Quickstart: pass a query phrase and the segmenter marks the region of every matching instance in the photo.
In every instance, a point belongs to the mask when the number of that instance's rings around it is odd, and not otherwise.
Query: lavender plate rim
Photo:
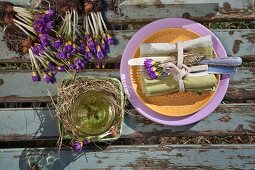
[[[230,75],[221,75],[220,83],[213,97],[206,106],[197,112],[191,115],[180,117],[173,117],[162,115],[152,110],[146,106],[142,102],[136,94],[132,87],[130,75],[130,66],[127,65],[128,61],[134,53],[138,45],[147,37],[151,34],[162,29],[171,28],[184,28],[200,34],[201,36],[212,35],[213,47],[215,51],[218,56],[227,56],[226,52],[222,44],[218,38],[208,29],[204,26],[196,22],[187,19],[179,18],[165,18],[153,22],[145,26],[138,31],[130,40],[126,46],[121,60],[120,69],[120,73],[121,81],[123,85],[125,93],[129,100],[136,110],[145,117],[151,120],[160,124],[174,126],[181,126],[191,124],[199,121],[207,116],[213,112],[218,106],[224,97],[226,93],[229,83]]]

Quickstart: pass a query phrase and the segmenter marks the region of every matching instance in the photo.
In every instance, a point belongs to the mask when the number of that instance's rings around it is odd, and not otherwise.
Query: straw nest
[[[75,77],[77,78],[63,79],[58,88],[58,104],[56,110],[56,114],[59,120],[60,124],[60,133],[61,131],[59,142],[59,146],[61,146],[63,137],[64,136],[68,135],[72,140],[87,139],[91,141],[95,140],[97,141],[101,141],[100,136],[103,136],[109,138],[114,138],[119,132],[121,124],[123,117],[123,107],[122,100],[123,102],[122,95],[122,91],[120,83],[115,79],[92,77]],[[75,115],[72,111],[72,107],[75,103],[76,99],[82,94],[91,91],[96,91],[106,95],[110,98],[113,105],[114,105],[114,109],[116,114],[114,122],[111,128],[106,132],[105,132],[99,136],[89,136],[76,126],[74,119],[80,115]]]

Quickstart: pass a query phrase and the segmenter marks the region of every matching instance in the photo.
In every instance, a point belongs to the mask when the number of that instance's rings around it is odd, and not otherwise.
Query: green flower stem
[[[48,66],[44,63],[46,62],[43,58],[42,56],[42,58],[39,56],[37,56],[36,59],[38,59],[45,69],[48,69]]]
[[[89,16],[88,15],[88,19],[89,25],[92,31],[93,36],[95,36],[95,31],[92,23]]]
[[[17,13],[18,15],[32,20],[34,17],[32,15],[23,13]]]
[[[86,25],[86,33],[91,34],[90,30],[89,29],[88,17],[89,16],[85,15]]]
[[[48,58],[59,66],[63,65],[62,64],[62,63],[59,62],[48,54],[49,53],[44,52],[44,53]]]
[[[100,12],[99,13],[98,11],[96,16],[99,24],[97,25],[99,25],[100,33],[103,34],[104,34],[104,30],[103,29],[101,20],[99,15],[101,14],[99,14]]]
[[[28,18],[24,18],[22,17],[17,15],[16,17],[25,23],[28,23],[29,25],[32,24],[32,21],[27,19]]]
[[[105,31],[108,32],[108,30],[102,16],[101,12],[99,12],[99,16],[101,20],[101,21],[103,24]]]
[[[76,38],[76,35],[75,37],[76,33],[76,29],[77,25],[76,20],[76,11],[75,10],[71,11],[73,12],[73,40],[72,38],[73,42],[74,42]]]
[[[96,35],[98,35],[98,26],[96,22],[96,20],[94,14],[96,13],[92,12],[90,13],[94,27]]]
[[[15,23],[20,25],[21,26],[22,26],[28,30],[36,35],[37,35],[34,30],[34,28],[23,23],[15,19],[12,20],[15,22]]]
[[[68,13],[68,37],[70,37],[71,33],[71,15],[69,11]]]
[[[41,76],[39,77],[43,77],[43,76],[41,72],[37,62],[34,56],[31,48],[29,49],[29,53],[32,59],[35,66],[37,73]]]

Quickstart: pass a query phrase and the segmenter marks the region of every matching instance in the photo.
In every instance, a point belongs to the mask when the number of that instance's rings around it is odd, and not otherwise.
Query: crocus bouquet
[[[5,40],[9,48],[20,53],[28,53],[32,64],[32,79],[34,82],[38,82],[44,79],[46,83],[56,83],[55,75],[59,72],[70,70],[76,70],[74,71],[85,69],[90,62],[94,62],[96,67],[100,67],[98,60],[105,59],[109,50],[109,45],[113,45],[113,40],[109,34],[100,11],[100,1],[84,1],[84,10],[85,14],[83,27],[80,26],[78,22],[78,0],[56,0],[54,6],[49,3],[49,8],[45,10],[45,8],[29,9],[14,6],[12,3],[6,2],[0,2],[0,20],[6,25],[5,30]],[[13,29],[16,33],[21,32],[20,34],[13,34]]]

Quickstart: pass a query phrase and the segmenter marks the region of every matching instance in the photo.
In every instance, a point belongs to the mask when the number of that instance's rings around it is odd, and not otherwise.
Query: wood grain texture
[[[47,102],[51,101],[51,100],[48,94],[48,89],[50,91],[52,96],[56,96],[56,84],[47,84],[43,81],[39,83],[33,83],[31,79],[31,73],[28,71],[0,71],[0,102]],[[231,79],[227,93],[225,97],[226,100],[251,100],[255,99],[254,92],[255,94],[255,68],[251,67],[242,67],[237,69],[237,72],[232,75]],[[97,69],[95,70],[86,70],[82,72],[78,73],[78,75],[86,75],[107,76],[115,77],[119,78],[119,69]],[[58,73],[57,78],[58,80],[69,74],[67,73]]]
[[[246,104],[240,105],[239,104],[228,105],[220,105],[210,116],[199,122],[191,125],[179,127],[173,127],[161,125],[144,118],[140,114],[133,110],[127,110],[130,114],[125,115],[121,138],[136,138],[141,137],[146,138],[157,137],[186,136],[212,136],[216,135],[220,136],[229,135],[242,135],[244,134],[255,135],[255,104]],[[59,135],[54,111],[46,109],[30,109],[20,108],[18,109],[0,109],[0,122],[1,126],[0,131],[0,141],[17,141],[40,140],[45,139],[43,140],[57,139]]]
[[[160,18],[173,17],[182,17],[189,18],[194,20],[207,21],[232,20],[252,20],[255,18],[253,13],[254,9],[254,0],[213,0],[199,0],[195,1],[191,0],[184,0],[180,1],[172,0],[106,0],[104,4],[104,15],[109,23],[116,23],[141,23],[150,22]],[[25,1],[27,0],[7,0],[17,5],[29,6],[39,0]]]
[[[228,30],[222,29],[224,30],[212,30],[215,34],[220,40],[224,46],[228,55],[231,56],[238,56],[244,58],[244,59],[255,60],[255,47],[254,49],[255,43],[255,30],[251,29],[252,30],[244,29]],[[113,33],[115,40],[116,44],[115,45],[110,47],[110,50],[109,59],[103,62],[110,63],[119,63],[123,52],[127,43],[135,33],[135,31],[114,31]],[[27,55],[23,56],[22,57],[15,53],[16,52],[9,51],[6,45],[3,41],[0,41],[0,62],[30,62],[30,60]],[[0,32],[0,39],[2,39],[3,34],[4,33]]]
[[[147,145],[145,146],[137,145],[127,146],[113,146],[103,147],[101,151],[95,148],[87,148],[83,151],[75,154],[70,149],[62,149],[60,153],[54,148],[50,148],[26,149],[22,148],[14,149],[4,149],[0,150],[0,168],[3,169],[13,170],[20,169],[28,169],[29,163],[38,169],[56,169],[60,170],[67,169],[74,170],[82,169],[80,170],[91,169],[253,169],[255,165],[255,145]]]

